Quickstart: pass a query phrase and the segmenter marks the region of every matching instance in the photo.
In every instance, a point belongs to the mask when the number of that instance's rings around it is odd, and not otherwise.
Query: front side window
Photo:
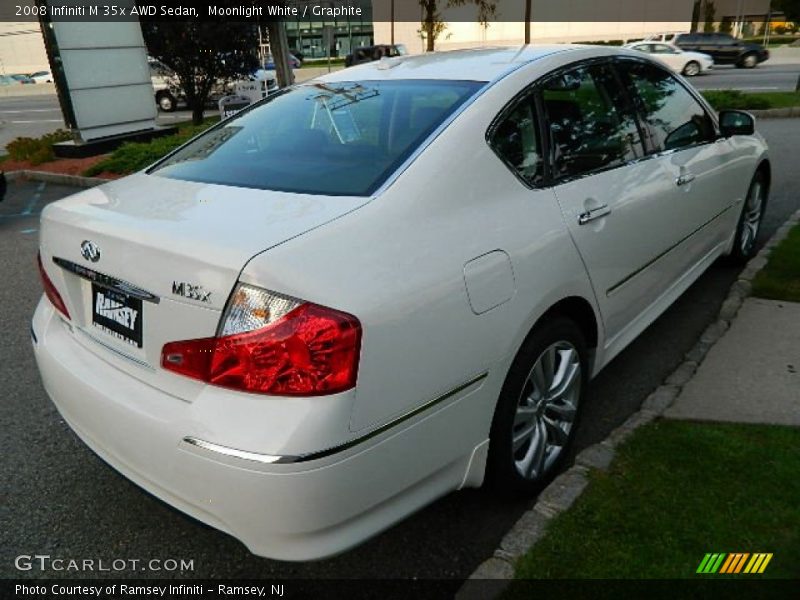
[[[490,145],[509,168],[528,184],[535,185],[541,182],[543,175],[543,160],[536,122],[534,101],[533,96],[529,95],[520,101],[501,120],[491,134]]]
[[[671,46],[664,44],[654,44],[653,47],[653,54],[674,54],[675,50]]]
[[[638,108],[648,124],[653,148],[657,151],[674,150],[711,141],[715,138],[715,130],[712,120],[700,104],[679,82],[676,78],[665,70],[651,64],[627,61],[620,64],[620,70],[629,82]]]
[[[556,178],[572,177],[618,166],[643,155],[643,146],[633,110],[627,107],[623,92],[610,68],[605,65],[588,65],[569,70],[545,81],[541,88],[541,94],[546,114],[550,138],[553,173]]]
[[[471,81],[398,80],[353,82],[317,83],[298,87],[272,97],[263,104],[240,114],[189,143],[150,170],[152,174],[182,180],[280,191],[326,195],[371,195],[445,119],[482,87],[483,83]]]

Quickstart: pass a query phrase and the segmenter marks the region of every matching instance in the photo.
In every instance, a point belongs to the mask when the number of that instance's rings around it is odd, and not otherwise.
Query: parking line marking
[[[63,123],[63,119],[38,119],[36,120],[23,120],[7,121],[7,123],[16,124],[21,124],[44,123]]]
[[[14,110],[0,109],[0,113],[9,114],[21,114],[43,112],[57,112],[61,110],[58,108],[49,108],[45,109],[34,109],[18,110]]]
[[[23,234],[29,234],[34,233],[38,231],[38,228],[32,228],[28,229],[20,230],[20,233]]]
[[[21,214],[24,215],[28,215],[32,214],[33,209],[40,199],[42,193],[46,186],[46,182],[41,182],[37,187],[36,191],[25,209]]]

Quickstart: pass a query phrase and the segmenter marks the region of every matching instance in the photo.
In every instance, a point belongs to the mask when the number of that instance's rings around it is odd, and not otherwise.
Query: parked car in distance
[[[12,74],[8,75],[17,82],[17,83],[27,85],[36,83],[34,79],[29,76],[25,74]]]
[[[345,66],[348,67],[356,65],[379,60],[385,57],[390,57],[403,56],[408,54],[407,50],[404,44],[396,44],[394,45],[384,44],[379,45],[359,47],[345,57]]]
[[[646,53],[607,47],[544,45],[434,53],[343,69],[277,94],[207,130],[147,170],[49,204],[41,215],[39,268],[44,290],[31,324],[32,345],[45,388],[66,422],[98,455],[143,488],[179,509],[238,538],[255,554],[286,560],[318,559],[348,549],[451,491],[488,484],[504,493],[534,494],[553,478],[568,455],[593,378],[723,255],[741,263],[753,257],[772,178],[768,150],[748,112],[714,112],[696,90]]]
[[[30,74],[30,78],[34,80],[35,83],[49,83],[53,82],[52,72],[48,71],[39,71],[34,73]]]
[[[159,61],[152,57],[148,57],[148,61],[154,93],[155,101],[161,111],[168,112],[173,112],[177,107],[179,101],[184,101],[184,94],[180,87],[177,77],[171,69]]]
[[[275,70],[276,67],[273,55],[270,53],[267,57],[264,67],[264,69],[269,70]],[[299,69],[302,65],[301,60],[296,57],[291,53],[289,56],[289,61],[292,69]]]
[[[625,45],[625,48],[649,54],[664,63],[674,71],[689,77],[698,75],[712,68],[714,63],[713,59],[707,55],[696,52],[691,52],[682,50],[676,46],[670,44],[655,42],[638,42]]]
[[[172,112],[176,110],[180,104],[185,103],[185,94],[175,73],[168,67],[153,57],[148,57],[148,61],[154,93],[155,101],[161,111]],[[257,80],[263,83],[263,96],[277,90],[277,81],[274,74],[261,70],[256,72],[246,80],[250,81]],[[221,97],[233,92],[237,82],[227,83],[220,81],[214,87],[208,99],[209,106],[215,106]]]
[[[681,34],[675,37],[674,44],[684,50],[699,52],[711,56],[716,64],[725,65],[732,64],[739,68],[753,68],[769,59],[769,51],[759,44],[740,40],[726,33],[704,33],[699,32]]]
[[[645,37],[643,41],[655,42],[668,43],[672,43],[678,34],[685,33],[683,30],[679,32],[662,32],[658,33],[650,34]]]
[[[30,77],[34,82],[39,83],[53,83],[53,74],[49,71],[36,71],[35,73],[31,73]]]

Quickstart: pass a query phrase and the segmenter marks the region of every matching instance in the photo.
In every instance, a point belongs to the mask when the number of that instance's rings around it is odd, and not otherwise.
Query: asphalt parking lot
[[[453,590],[497,545],[502,536],[532,501],[500,500],[479,489],[453,493],[358,548],[332,559],[306,564],[283,563],[251,556],[239,542],[174,510],[124,479],[87,449],[65,425],[43,391],[30,348],[29,321],[41,291],[35,261],[38,238],[38,213],[45,204],[77,190],[38,182],[15,183],[0,208],[0,252],[2,256],[0,376],[2,383],[2,427],[0,431],[0,532],[0,578],[86,576],[280,578],[439,578],[452,580]],[[578,440],[579,449],[602,439],[639,406],[644,398],[676,367],[714,316],[739,270],[721,264],[714,266],[595,380]],[[763,242],[800,204],[800,174],[796,167],[796,143],[800,136],[800,120],[761,121],[758,127],[770,144],[775,179],[761,235]],[[21,554],[80,559],[172,559],[193,561],[193,570],[185,572],[128,571],[105,573],[17,571],[13,561]]]

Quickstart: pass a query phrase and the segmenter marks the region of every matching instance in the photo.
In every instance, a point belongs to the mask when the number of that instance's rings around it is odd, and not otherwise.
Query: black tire
[[[687,77],[693,77],[699,75],[702,70],[701,65],[696,61],[689,61],[685,66],[683,70],[683,74]]]
[[[539,491],[557,474],[569,452],[576,433],[588,383],[588,354],[585,339],[579,327],[571,320],[561,317],[554,317],[536,326],[523,344],[509,370],[498,400],[491,428],[489,454],[487,464],[487,484],[499,492],[506,494],[533,494]],[[572,418],[568,433],[564,431],[566,424],[562,423],[561,431],[558,436],[553,435],[554,429],[541,420],[546,418],[552,421],[558,413],[547,412],[553,410],[563,411],[568,404],[551,403],[542,398],[537,401],[531,398],[537,395],[536,385],[531,381],[533,370],[545,352],[559,343],[563,345],[552,362],[554,371],[563,363],[565,356],[571,356],[566,346],[571,346],[577,356],[566,364],[567,368],[576,364],[580,365],[580,370],[574,377],[577,390],[572,390],[577,410]],[[545,456],[537,473],[530,472],[526,477],[520,471],[530,451],[536,457],[533,437],[528,444],[514,449],[514,437],[522,438],[526,429],[534,430],[538,426],[533,423],[518,423],[520,409],[531,410],[540,415],[530,418],[539,420],[544,435]],[[562,437],[561,443],[548,445],[547,441]],[[553,388],[557,382],[553,377]]]
[[[768,187],[764,171],[758,170],[752,179],[743,205],[741,214],[737,224],[733,247],[728,259],[734,264],[743,264],[750,260],[757,253],[757,239],[768,199]],[[761,198],[756,204],[753,197],[756,190],[760,190]]]
[[[176,109],[177,103],[174,97],[170,93],[166,92],[163,92],[156,95],[156,101],[160,110],[164,112],[174,112]]]

